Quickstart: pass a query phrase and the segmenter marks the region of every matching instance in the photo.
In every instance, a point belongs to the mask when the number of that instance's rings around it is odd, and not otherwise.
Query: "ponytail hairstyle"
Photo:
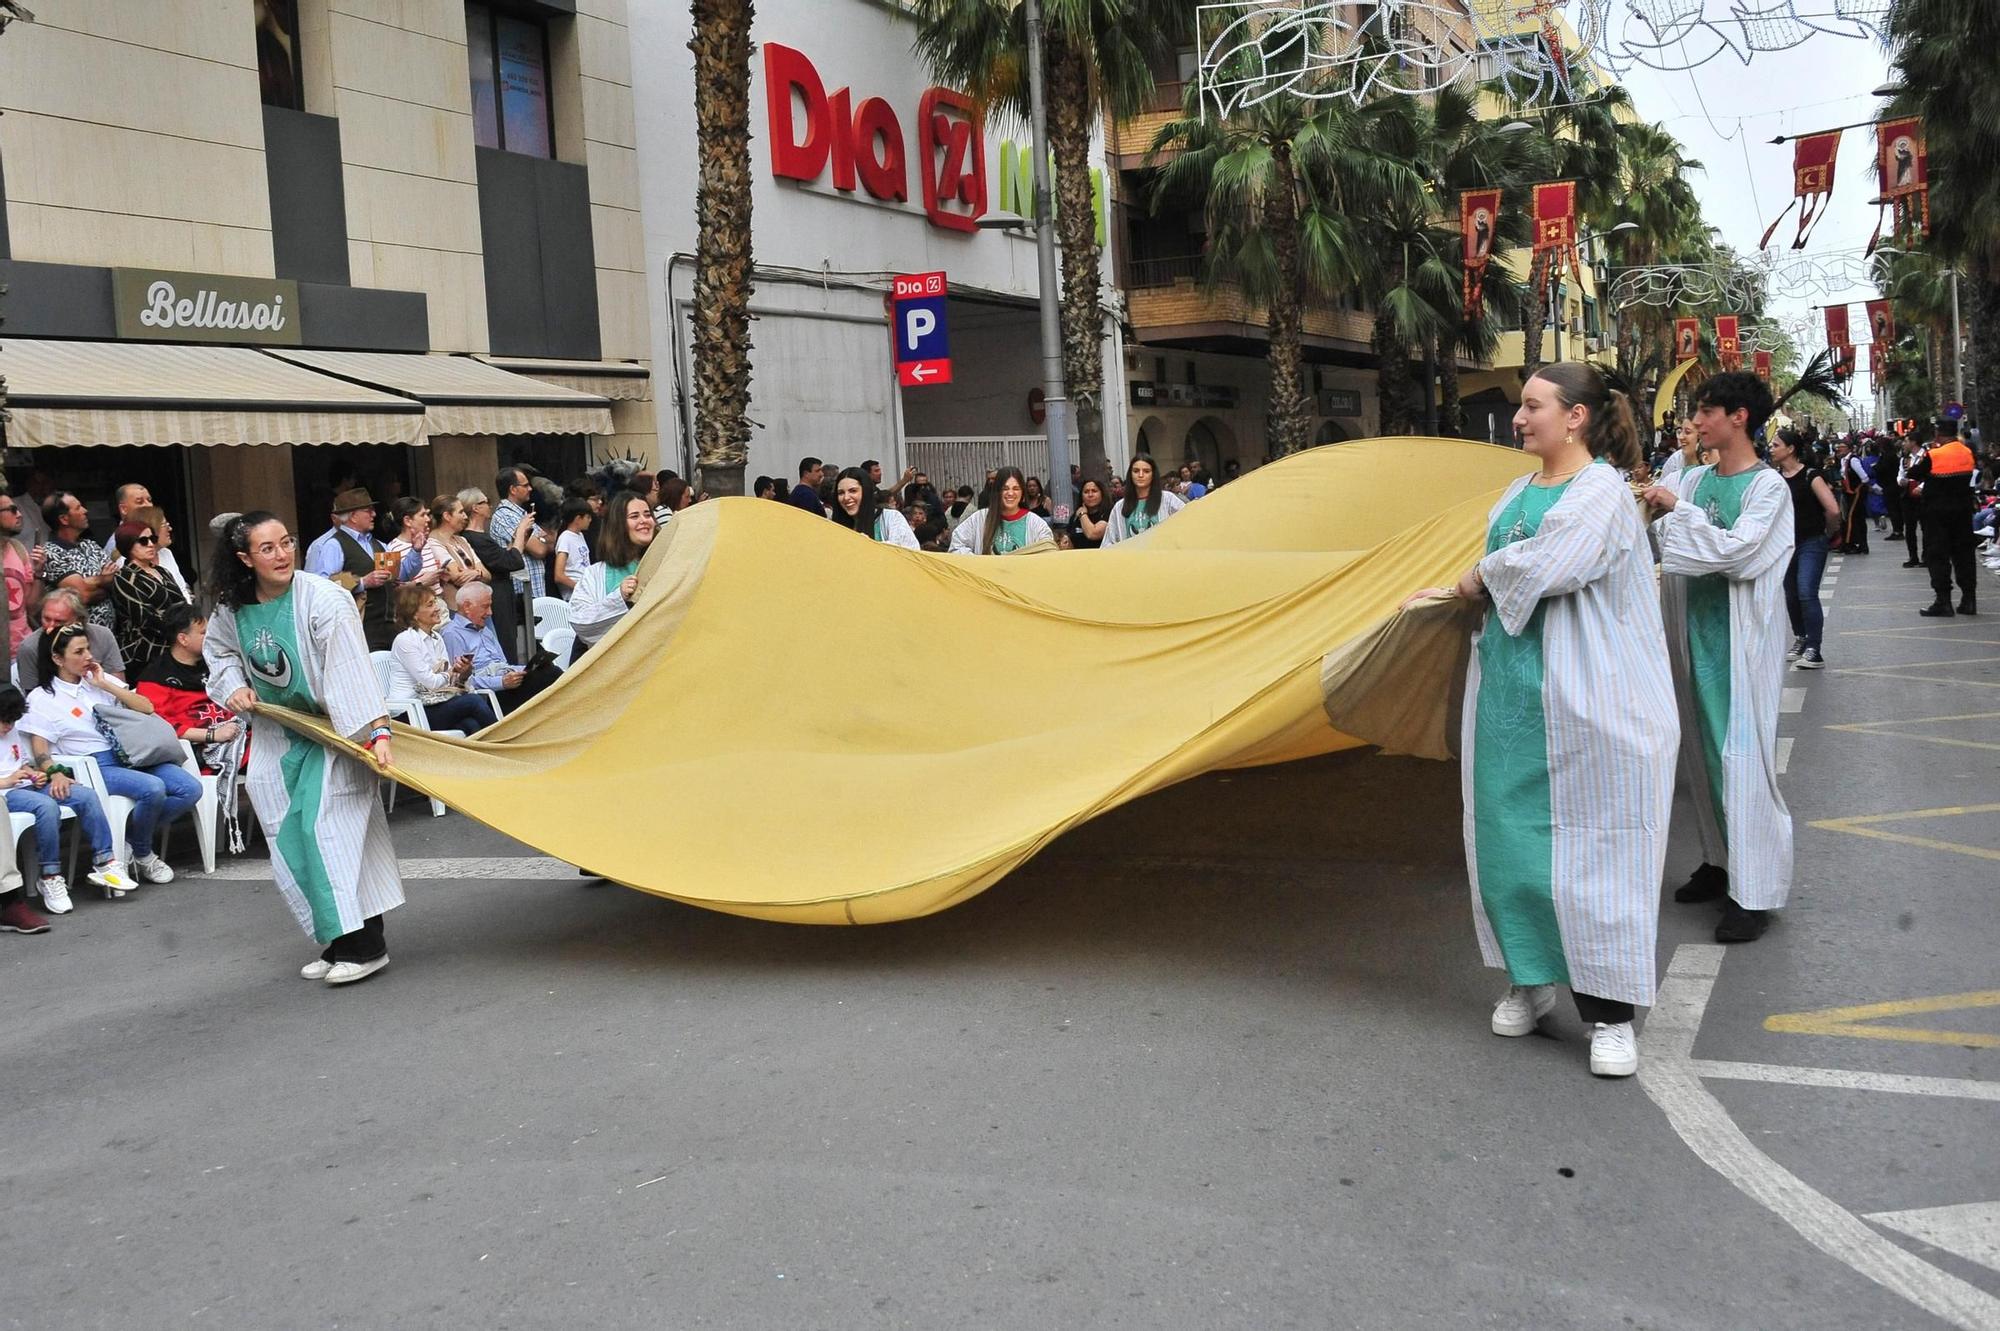
[[[223,526],[211,564],[209,590],[215,604],[234,610],[257,602],[257,587],[255,571],[239,555],[247,556],[250,548],[250,531],[263,524],[280,520],[271,511],[259,510],[234,517]]]
[[[1592,457],[1605,459],[1625,473],[1637,467],[1642,455],[1632,400],[1625,393],[1611,388],[1601,371],[1594,365],[1574,361],[1542,365],[1533,376],[1551,385],[1564,408],[1584,407],[1589,414],[1583,439]]]
[[[986,497],[985,519],[981,550],[985,553],[991,553],[1003,520],[1001,497],[1006,483],[1010,478],[1020,485],[1022,495],[1021,502],[1025,511],[1027,504],[1025,475],[1019,467],[1003,466],[997,470],[989,493]]]
[[[1147,497],[1144,502],[1147,514],[1151,517],[1157,518],[1161,507],[1164,482],[1159,465],[1149,454],[1141,452],[1134,455],[1128,465],[1124,480],[1124,494],[1119,503],[1120,512],[1125,517],[1129,518],[1139,503],[1137,486],[1133,476],[1133,469],[1142,462],[1150,468],[1152,477]]]
[[[863,468],[852,467],[841,470],[836,479],[836,502],[832,505],[831,520],[837,525],[845,527],[873,540],[875,532],[875,524],[880,511],[879,494],[873,481]],[[855,514],[851,519],[837,501],[838,483],[849,480],[855,481],[861,488],[861,502]]]

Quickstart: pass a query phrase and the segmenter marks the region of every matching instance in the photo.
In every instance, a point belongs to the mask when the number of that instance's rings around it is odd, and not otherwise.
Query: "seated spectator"
[[[93,657],[111,673],[122,677],[126,669],[122,653],[112,632],[85,620],[82,599],[68,588],[57,588],[45,597],[40,608],[41,628],[25,637],[15,655],[15,677],[24,693],[32,691],[40,682],[40,666],[41,644],[45,637],[73,623],[85,622]]]
[[[493,591],[483,584],[469,584],[461,589],[456,611],[442,632],[446,650],[453,661],[470,657],[473,666],[469,680],[471,687],[494,690],[504,713],[511,713],[560,678],[560,671],[545,652],[537,654],[543,659],[533,670],[518,667],[504,647],[493,615]]]
[[[483,695],[466,692],[473,665],[471,656],[464,654],[452,659],[439,631],[447,611],[437,594],[426,587],[413,585],[398,589],[395,606],[400,631],[391,647],[390,690],[391,698],[412,698],[424,705],[428,723],[433,730],[456,729],[471,735],[496,721],[491,702]]]
[[[107,793],[129,799],[134,806],[126,825],[126,838],[131,850],[130,877],[142,883],[162,884],[173,881],[174,873],[154,849],[155,834],[192,809],[202,794],[200,783],[176,761],[130,767],[97,724],[95,708],[116,704],[144,714],[154,714],[155,706],[94,660],[84,625],[72,624],[43,637],[39,653],[38,686],[30,693],[21,727],[31,738],[37,763],[47,773],[50,753],[90,756],[96,761]]]
[[[71,810],[92,853],[92,866],[87,880],[119,896],[134,886],[116,860],[116,849],[98,797],[90,787],[74,780],[66,768],[52,773],[42,771],[35,761],[31,739],[17,728],[27,709],[22,693],[11,686],[0,686],[0,789],[4,789],[8,812],[31,814],[40,870],[39,891],[49,914],[62,915],[73,909],[62,867],[60,836],[61,810]]]
[[[119,643],[127,668],[137,674],[165,649],[164,613],[173,606],[187,604],[187,599],[159,565],[158,537],[150,526],[130,520],[120,524],[113,536],[121,563],[112,587]]]
[[[203,653],[207,620],[194,607],[184,603],[168,608],[163,617],[169,646],[148,665],[137,683],[137,691],[153,703],[156,713],[173,727],[177,735],[195,747],[202,770],[215,773],[226,762],[229,746],[242,732],[242,724],[225,708],[208,698],[208,667]]]
[[[113,494],[114,536],[105,541],[104,547],[107,558],[115,557],[115,527],[127,521],[138,522],[153,529],[159,540],[158,566],[168,580],[177,587],[185,599],[192,599],[189,586],[177,564],[171,545],[172,528],[161,509],[154,505],[149,489],[143,484],[129,483],[117,487]]]

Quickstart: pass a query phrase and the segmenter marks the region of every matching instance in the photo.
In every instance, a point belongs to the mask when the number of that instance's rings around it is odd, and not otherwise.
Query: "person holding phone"
[[[474,660],[468,652],[451,658],[440,631],[447,614],[438,594],[426,587],[408,584],[397,592],[396,617],[402,628],[391,648],[390,688],[393,696],[413,698],[422,703],[432,730],[455,729],[471,734],[497,721],[490,699],[481,694],[466,691]]]

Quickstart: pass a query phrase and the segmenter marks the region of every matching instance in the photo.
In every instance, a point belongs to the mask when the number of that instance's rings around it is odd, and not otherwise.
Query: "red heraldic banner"
[[[1897,335],[1891,302],[1885,298],[1866,302],[1866,307],[1873,343],[1885,348],[1894,343]]]
[[[1849,309],[1846,304],[1825,307],[1826,345],[1836,350],[1848,348],[1852,345],[1850,328]]]
[[[1760,242],[1760,248],[1767,248],[1786,215],[1795,207],[1800,209],[1798,228],[1792,248],[1803,249],[1810,231],[1823,214],[1833,187],[1836,161],[1841,138],[1840,130],[1803,136],[1794,140],[1794,199],[1771,225]]]
[[[1578,232],[1575,181],[1539,183],[1533,186],[1533,214],[1535,229],[1534,251],[1537,256],[1547,253],[1554,253],[1552,276],[1567,262],[1580,281],[1580,257],[1577,252]]]
[[[1699,356],[1699,319],[1691,317],[1675,319],[1675,357],[1677,363],[1695,359]]]
[[[1909,117],[1880,122],[1877,126],[1879,174],[1882,188],[1880,202],[1892,209],[1892,234],[1901,237],[1929,234],[1928,169],[1927,149],[1921,118]],[[1879,243],[1882,226],[1878,215],[1878,226],[1868,250],[1872,252]]]
[[[1726,372],[1741,369],[1740,315],[1721,315],[1716,317],[1715,327],[1718,358],[1721,368]]]
[[[1753,352],[1753,363],[1754,371],[1758,378],[1767,383],[1771,381],[1773,368],[1771,351],[1759,351]]]
[[[1497,219],[1503,193],[1497,189],[1462,191],[1461,198],[1462,261],[1464,272],[1464,313],[1468,323],[1481,319],[1484,311],[1484,273],[1491,260],[1497,237]]]

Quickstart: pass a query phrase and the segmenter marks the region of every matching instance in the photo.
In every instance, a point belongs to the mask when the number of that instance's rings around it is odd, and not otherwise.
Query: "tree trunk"
[[[1062,278],[1062,355],[1065,381],[1079,435],[1079,458],[1084,473],[1106,481],[1103,418],[1105,383],[1101,297],[1100,249],[1097,239],[1097,212],[1091,177],[1091,130],[1094,118],[1087,57],[1059,31],[1050,31],[1048,51],[1049,139],[1054,162],[1055,228],[1060,247]]]
[[[749,90],[753,0],[692,0],[695,107],[697,122],[697,254],[692,311],[693,332],[694,444],[700,486],[712,495],[742,495],[749,434],[750,359],[749,304],[752,288],[752,193]]]
[[[1548,321],[1548,303],[1551,274],[1550,254],[1545,253],[1535,257],[1532,263],[1530,287],[1523,313],[1524,343],[1524,359],[1521,376],[1524,383],[1543,365],[1544,334]]]
[[[1458,358],[1457,349],[1446,343],[1440,346],[1438,365],[1439,399],[1439,425],[1443,435],[1454,438],[1466,438],[1466,420],[1460,393]]]
[[[1398,337],[1392,316],[1385,310],[1378,309],[1375,315],[1372,343],[1376,354],[1379,431],[1382,436],[1403,435],[1412,433],[1413,423],[1412,409],[1415,386],[1410,367],[1409,348]]]
[[[1966,405],[1973,422],[1980,427],[1985,447],[1992,448],[2000,425],[2000,336],[2000,273],[1982,273],[1977,266],[1962,284],[1962,299],[1970,297],[1962,307],[1966,338]]]
[[[1440,358],[1438,340],[1434,335],[1425,338],[1421,381],[1422,403],[1421,417],[1423,433],[1430,438],[1439,435],[1439,415],[1437,399],[1437,384]]]
[[[1274,147],[1273,182],[1266,196],[1264,220],[1271,236],[1277,272],[1269,311],[1270,417],[1271,451],[1275,457],[1297,452],[1310,444],[1311,417],[1303,395],[1301,276],[1297,208],[1293,167],[1288,144]]]

